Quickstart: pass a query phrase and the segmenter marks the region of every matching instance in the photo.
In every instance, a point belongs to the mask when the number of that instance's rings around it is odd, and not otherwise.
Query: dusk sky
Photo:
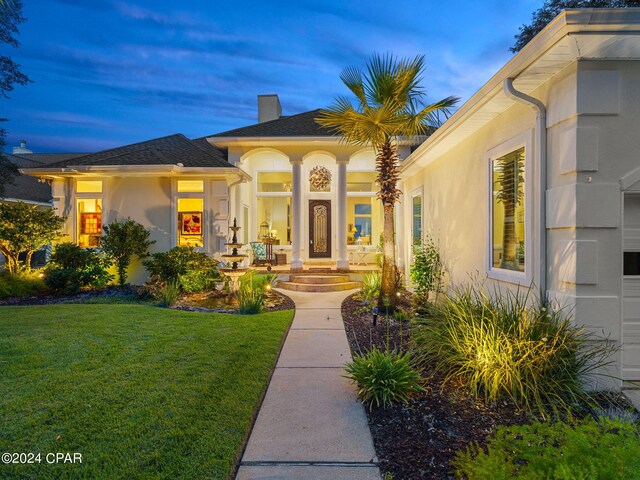
[[[529,22],[532,12],[543,4],[542,0],[429,1],[392,0],[346,1],[241,1],[189,0],[180,2],[164,0],[24,0],[26,22],[20,27],[20,49],[0,47],[17,61],[34,83],[16,87],[8,100],[0,98],[0,117],[7,117],[7,151],[24,138],[34,152],[78,152],[95,151],[180,132],[192,139],[257,122],[257,94],[278,93],[286,116],[329,105],[336,96],[347,92],[337,77],[346,66],[363,66],[373,52],[390,52],[399,56],[427,55],[427,74],[423,83],[431,102],[452,94],[466,100],[512,57],[509,50],[520,25]]]

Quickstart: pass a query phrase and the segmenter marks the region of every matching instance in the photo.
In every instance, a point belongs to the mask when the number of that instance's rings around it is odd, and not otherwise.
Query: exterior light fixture
[[[375,326],[377,325],[378,310],[377,307],[372,308],[373,320],[372,322],[374,327]]]

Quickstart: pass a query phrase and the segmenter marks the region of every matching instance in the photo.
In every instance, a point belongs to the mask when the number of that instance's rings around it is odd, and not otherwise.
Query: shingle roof
[[[45,202],[49,202],[52,198],[51,186],[47,183],[40,183],[37,178],[31,177],[20,174],[12,178],[14,183],[8,183],[5,188],[5,194],[4,198],[9,199],[16,199],[26,201]],[[9,154],[5,154],[6,158],[20,168],[39,167],[44,165],[39,162],[24,158],[21,156]]]
[[[60,162],[48,164],[49,167],[99,166],[125,165],[172,165],[180,163],[186,167],[234,167],[226,160],[226,151],[207,144],[205,139],[190,140],[180,133],[107,150]]]
[[[209,136],[211,137],[285,137],[308,136],[335,136],[331,131],[321,126],[315,121],[321,110],[317,109],[311,111],[289,116],[283,116],[278,119],[235,129]]]
[[[83,153],[41,153],[19,154],[12,155],[17,158],[24,159],[37,163],[44,165],[46,165],[84,156],[90,154],[87,152]]]

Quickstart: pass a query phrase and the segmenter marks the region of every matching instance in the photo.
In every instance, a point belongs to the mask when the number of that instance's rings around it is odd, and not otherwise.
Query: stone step
[[[312,275],[291,275],[288,281],[294,283],[313,284],[326,284],[341,283],[350,282],[350,278],[349,275]]]
[[[299,283],[288,281],[280,281],[278,284],[278,288],[295,291],[308,292],[331,292],[355,289],[360,288],[362,286],[361,282],[351,282],[351,281],[339,283],[325,283],[321,284]]]

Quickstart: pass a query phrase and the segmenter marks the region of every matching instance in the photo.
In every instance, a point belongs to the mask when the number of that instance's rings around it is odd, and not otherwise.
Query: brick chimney
[[[280,118],[282,114],[282,108],[277,94],[269,94],[265,95],[258,95],[258,123],[262,123]]]

